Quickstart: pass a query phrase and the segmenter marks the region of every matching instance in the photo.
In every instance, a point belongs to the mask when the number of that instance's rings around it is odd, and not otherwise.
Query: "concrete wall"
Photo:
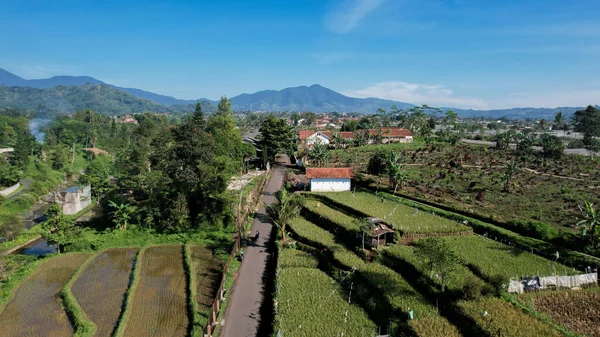
[[[350,191],[351,189],[351,179],[347,178],[311,178],[310,185],[311,191],[316,192],[327,192]]]
[[[61,204],[62,210],[65,215],[71,215],[76,214],[91,204],[91,189],[90,184],[75,191],[65,190],[67,191],[62,191],[57,194],[56,201]]]
[[[19,181],[18,183],[12,186],[2,190],[0,190],[0,195],[5,196],[6,196],[12,193],[17,190],[20,186],[20,185]]]
[[[0,154],[4,153],[13,152],[14,150],[14,148],[0,148]]]
[[[308,137],[307,136],[306,143],[307,145],[311,145],[318,144],[327,145],[330,143],[329,139],[324,136],[318,132],[314,134]]]

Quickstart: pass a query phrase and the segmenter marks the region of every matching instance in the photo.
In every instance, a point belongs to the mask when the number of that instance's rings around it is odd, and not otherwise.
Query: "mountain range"
[[[57,76],[46,79],[25,79],[0,68],[0,108],[9,107],[16,107],[48,114],[60,112],[67,113],[86,108],[107,114],[123,114],[149,111],[175,113],[184,113],[193,111],[196,103],[200,102],[206,112],[215,111],[218,102],[206,99],[190,100],[183,100],[134,88],[124,88],[108,84],[89,76]],[[303,86],[274,90],[261,91],[251,94],[242,94],[231,98],[233,111],[282,111],[343,112],[374,113],[379,108],[387,109],[393,105],[403,110],[414,106],[413,104],[375,98],[357,98],[345,96],[330,89],[315,84],[310,86]],[[491,110],[479,110],[444,108],[442,110],[454,110],[461,117],[489,117],[498,118],[504,116],[515,118],[553,118],[556,111],[561,111],[568,116],[583,107],[562,107],[554,109],[540,108],[522,108]]]

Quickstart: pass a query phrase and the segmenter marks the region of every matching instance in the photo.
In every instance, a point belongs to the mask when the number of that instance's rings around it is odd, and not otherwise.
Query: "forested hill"
[[[115,115],[146,112],[164,112],[181,113],[193,111],[193,104],[188,105],[168,107],[152,101],[138,97],[105,84],[87,84],[78,86],[57,86],[46,89],[39,89],[28,87],[10,87],[0,86],[0,108],[10,107],[28,110],[33,110],[40,115],[50,115],[54,113],[69,113],[84,109],[91,109],[102,114]],[[207,113],[215,110],[214,106],[207,102],[202,102],[203,108]]]

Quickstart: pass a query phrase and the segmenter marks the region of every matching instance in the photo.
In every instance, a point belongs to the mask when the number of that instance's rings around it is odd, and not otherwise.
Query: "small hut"
[[[56,202],[60,204],[62,209],[63,214],[68,215],[72,215],[76,214],[84,209],[90,205],[92,200],[91,197],[91,188],[90,184],[85,186],[79,186],[71,187],[63,191],[59,192],[56,196]]]
[[[382,220],[378,218],[373,217],[366,218],[368,224],[370,228],[361,232],[357,234],[357,238],[361,243],[361,245],[365,248],[375,249],[385,245],[394,241],[394,230],[386,223]]]

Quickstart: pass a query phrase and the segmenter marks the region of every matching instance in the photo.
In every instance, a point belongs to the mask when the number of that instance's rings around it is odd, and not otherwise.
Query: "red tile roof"
[[[313,130],[300,130],[302,131],[298,131],[298,136],[300,140],[304,140],[306,139],[313,134],[317,132]]]
[[[315,178],[353,178],[353,168],[306,168],[306,177],[310,179]]]

